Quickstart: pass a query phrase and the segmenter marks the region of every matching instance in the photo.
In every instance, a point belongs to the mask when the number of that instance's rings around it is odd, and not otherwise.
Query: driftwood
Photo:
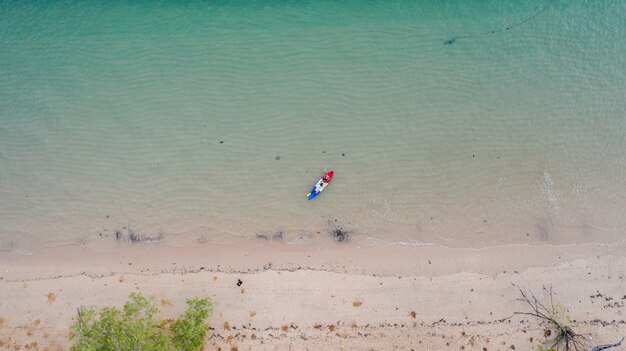
[[[601,345],[592,348],[588,350],[591,351],[600,351],[615,347],[620,346],[623,341],[624,341],[624,337],[622,337],[622,338],[618,343]]]
[[[529,315],[540,319],[548,323],[557,332],[554,338],[551,342],[551,348],[557,348],[562,345],[564,351],[584,351],[586,340],[582,335],[576,333],[560,319],[559,311],[555,306],[553,302],[553,295],[552,288],[548,289],[544,287],[543,290],[549,294],[550,302],[549,306],[544,305],[530,290],[527,295],[522,289],[518,287],[521,297],[519,300],[526,303],[532,310],[532,312],[514,312],[514,314],[525,315]],[[548,336],[552,333],[545,333]]]
[[[549,293],[549,307],[544,304],[530,291],[526,293],[520,288],[516,286],[520,292],[521,298],[518,300],[525,303],[531,308],[532,312],[514,312],[514,314],[525,315],[529,315],[540,319],[548,323],[556,331],[556,335],[552,341],[550,348],[558,348],[562,346],[564,351],[601,351],[620,346],[624,340],[624,336],[618,343],[600,345],[586,349],[587,340],[581,335],[576,333],[563,321],[558,308],[554,306],[552,288],[548,289],[544,287],[544,292]],[[551,332],[546,332],[546,336],[550,336]]]

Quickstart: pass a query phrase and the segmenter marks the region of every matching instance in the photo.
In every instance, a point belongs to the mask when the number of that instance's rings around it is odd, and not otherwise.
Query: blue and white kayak
[[[309,194],[307,194],[308,198],[308,200],[311,200],[321,193],[328,185],[332,179],[334,172],[335,171],[331,170],[323,176],[315,185]]]

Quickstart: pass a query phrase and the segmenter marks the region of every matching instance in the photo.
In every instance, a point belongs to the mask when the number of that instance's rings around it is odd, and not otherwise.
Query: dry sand
[[[626,272],[625,242],[608,245],[592,244],[561,246],[550,245],[493,247],[479,250],[438,247],[407,247],[361,248],[345,244],[322,246],[295,246],[276,243],[260,243],[240,245],[201,245],[183,248],[154,244],[141,244],[121,246],[112,251],[100,252],[77,247],[58,248],[27,256],[8,252],[0,252],[0,350],[67,350],[70,323],[80,305],[122,305],[130,292],[140,291],[160,305],[162,318],[174,317],[185,309],[185,297],[210,296],[214,301],[214,311],[208,321],[213,331],[206,350],[534,350],[546,340],[545,326],[529,316],[514,316],[512,312],[529,310],[518,299],[517,286],[541,294],[542,286],[552,286],[555,300],[567,308],[574,329],[597,343],[615,342],[625,334]],[[236,286],[238,278],[244,283]]]

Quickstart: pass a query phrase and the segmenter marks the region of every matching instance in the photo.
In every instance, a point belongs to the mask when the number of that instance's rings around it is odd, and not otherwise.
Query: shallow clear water
[[[434,243],[455,246],[484,246],[533,242],[567,243],[620,241],[626,233],[626,1],[561,1],[504,2],[407,1],[351,2],[146,2],[142,4],[96,2],[0,3],[0,249],[10,250],[109,242],[116,230],[162,238],[172,244],[225,241],[281,232],[286,243],[319,241],[337,225],[349,231],[356,242],[373,245]],[[326,168],[336,170],[332,185],[312,202],[304,197]],[[451,38],[478,33],[487,35],[456,39],[450,46],[443,43]]]

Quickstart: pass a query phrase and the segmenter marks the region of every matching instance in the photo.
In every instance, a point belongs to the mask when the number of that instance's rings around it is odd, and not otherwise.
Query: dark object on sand
[[[241,279],[238,279],[237,283],[236,284],[239,288],[243,283]]]
[[[280,156],[276,156],[276,160],[280,160],[282,158]]]
[[[599,345],[589,350],[591,351],[600,351],[615,347],[620,346],[623,341],[624,341],[624,337],[622,337],[622,339],[617,343],[613,344]]]

